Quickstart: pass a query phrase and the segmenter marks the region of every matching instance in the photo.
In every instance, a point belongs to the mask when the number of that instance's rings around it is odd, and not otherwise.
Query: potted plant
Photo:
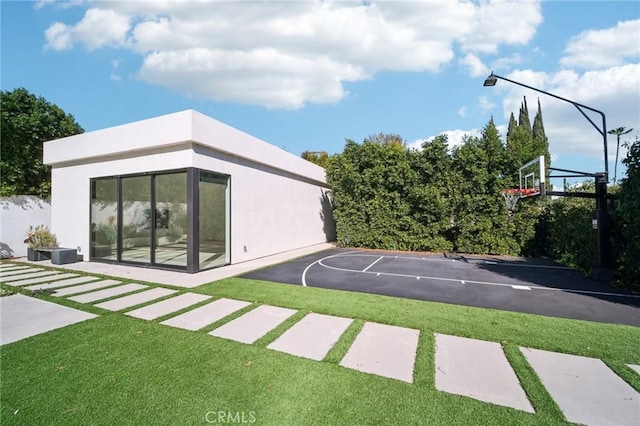
[[[27,232],[25,242],[28,246],[27,252],[28,256],[28,260],[34,261],[38,261],[47,259],[44,254],[37,251],[38,248],[49,247],[58,247],[57,237],[49,230],[49,228],[43,225],[40,225],[36,227],[31,226]]]

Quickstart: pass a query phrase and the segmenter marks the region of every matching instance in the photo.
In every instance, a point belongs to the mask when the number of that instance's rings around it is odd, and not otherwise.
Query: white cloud
[[[57,22],[51,25],[45,32],[47,43],[46,47],[56,50],[64,50],[73,47],[74,41],[83,44],[89,51],[108,46],[121,46],[125,44],[127,33],[130,28],[130,17],[118,13],[111,10],[93,8],[88,10],[82,20],[74,26],[70,26]]]
[[[417,140],[407,144],[408,148],[421,149],[423,142],[434,140],[433,139],[437,136],[444,134],[447,136],[449,149],[452,149],[461,144],[464,138],[469,136],[473,137],[477,137],[481,135],[481,129],[472,129],[468,130],[457,129],[453,130],[447,130],[437,135],[430,136],[426,138]]]
[[[501,0],[489,2],[481,2],[476,8],[476,12],[470,22],[466,22],[465,25],[470,25],[469,31],[462,39],[462,45],[464,49],[477,52],[488,53],[496,53],[499,44],[523,45],[529,42],[535,34],[538,25],[542,23],[543,18],[539,1],[517,1]]]
[[[47,44],[44,49],[49,49],[49,48],[60,51],[61,50],[67,50],[73,47],[73,44],[71,32],[71,28],[64,24],[57,22],[49,27],[45,32],[45,36],[47,40]]]
[[[470,52],[463,57],[458,60],[459,64],[463,66],[471,77],[477,77],[484,76],[488,75],[489,71],[488,69],[480,59],[480,58]]]
[[[465,117],[467,112],[467,108],[466,106],[462,106],[457,112],[457,114],[461,117]]]
[[[481,111],[486,112],[487,112],[493,109],[496,105],[493,103],[489,101],[487,96],[480,96],[478,99],[478,104]]]
[[[566,56],[560,60],[560,64],[567,67],[594,68],[603,68],[621,65],[627,60],[637,60],[640,56],[640,19],[620,22],[614,27],[606,29],[585,31],[572,38],[565,50]]]
[[[520,54],[514,54],[508,57],[503,57],[493,61],[492,65],[492,69],[497,70],[505,69],[509,69],[516,65],[521,64],[523,60]]]
[[[79,6],[83,4],[85,0],[70,0],[66,1],[58,0],[40,0],[34,3],[34,9],[38,10],[46,6],[51,5],[59,9],[68,9],[72,7]]]
[[[487,71],[478,57],[479,53],[496,52],[500,45],[520,45],[529,42],[542,20],[539,1],[483,1],[476,3],[466,1],[348,2],[314,0],[305,2],[156,2],[148,1],[91,3],[83,18],[77,23],[54,23],[46,30],[47,49],[62,50],[81,45],[88,50],[110,47],[127,48],[143,57],[139,78],[200,98],[260,105],[276,108],[298,108],[308,103],[333,103],[348,95],[343,83],[365,80],[382,71],[437,72],[454,59],[454,46],[460,46],[466,55],[461,61],[475,76]]]

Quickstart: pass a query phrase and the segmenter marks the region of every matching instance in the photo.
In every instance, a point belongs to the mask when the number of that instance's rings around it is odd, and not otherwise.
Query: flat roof
[[[158,150],[176,148],[191,149],[191,143],[291,173],[322,183],[326,183],[325,172],[323,168],[248,134],[198,112],[193,109],[179,112],[45,142],[44,147],[43,162],[54,167],[63,167],[67,165],[88,164],[108,158],[126,158],[128,154],[139,156],[147,152],[151,153]]]

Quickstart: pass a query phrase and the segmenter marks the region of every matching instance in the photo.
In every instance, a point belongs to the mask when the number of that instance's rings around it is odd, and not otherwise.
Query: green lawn
[[[517,348],[523,346],[600,358],[640,392],[640,376],[627,367],[627,363],[640,364],[640,328],[553,318],[466,307],[233,278],[196,288],[196,292],[299,309],[298,314],[253,345],[247,345],[206,335],[213,325],[194,333],[165,326],[156,321],[148,322],[42,294],[42,298],[102,315],[98,318],[1,347],[1,425],[24,424],[166,425],[240,422],[259,424],[323,425],[372,424],[563,424],[563,417]],[[437,391],[434,385],[434,332],[501,342],[537,413],[531,414]],[[413,385],[350,370],[338,365],[365,320],[415,328],[421,331]],[[323,362],[316,362],[269,350],[264,347],[308,311],[354,318],[354,322]]]

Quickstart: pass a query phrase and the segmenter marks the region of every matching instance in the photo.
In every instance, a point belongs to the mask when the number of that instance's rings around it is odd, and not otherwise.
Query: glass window
[[[117,260],[117,231],[118,227],[117,194],[117,178],[96,179],[91,182],[91,204],[90,208],[91,232],[90,257],[95,259],[110,260],[114,261]]]
[[[151,199],[151,176],[138,176],[134,177],[121,177],[122,204],[122,247],[121,260],[125,261],[147,263],[151,263],[152,206]]]
[[[228,205],[228,177],[207,173],[201,171],[199,185],[199,266],[200,270],[228,264],[230,260],[230,255],[228,235],[229,224]]]
[[[187,267],[187,172],[179,172],[181,173],[163,174],[155,176],[156,200],[155,235],[156,241],[155,264]]]

